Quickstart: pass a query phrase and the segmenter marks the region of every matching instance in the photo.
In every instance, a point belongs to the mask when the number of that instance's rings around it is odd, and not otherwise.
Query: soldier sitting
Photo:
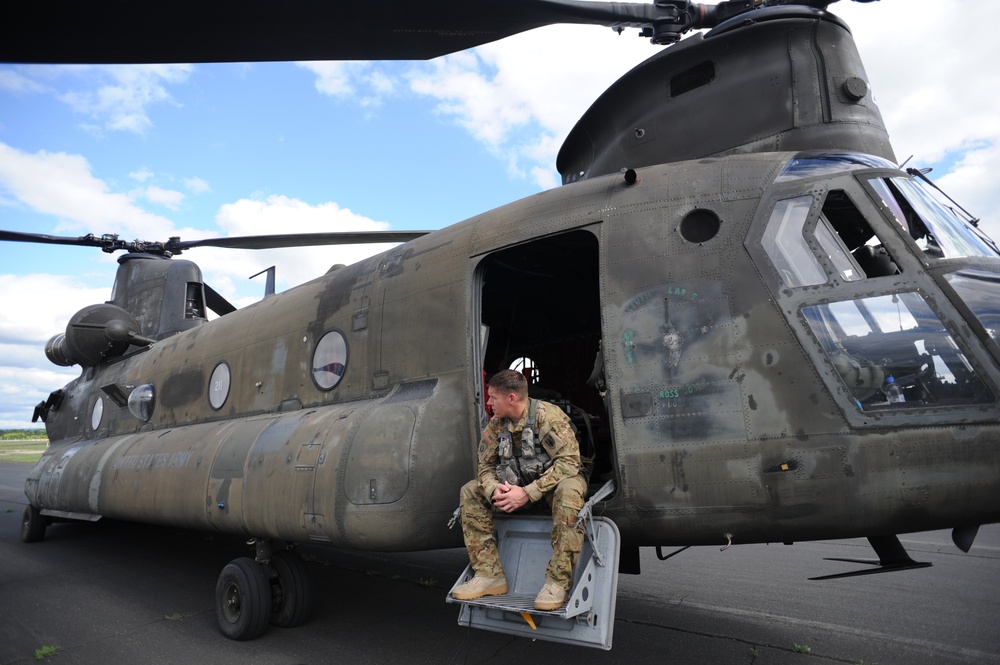
[[[527,382],[523,375],[513,370],[503,370],[492,377],[488,384],[488,403],[494,414],[479,442],[477,478],[463,485],[460,495],[461,519],[464,539],[475,576],[454,589],[452,596],[460,600],[471,600],[485,596],[506,594],[508,588],[497,547],[493,510],[512,513],[531,503],[545,499],[553,514],[552,544],[553,552],[545,573],[545,583],[533,603],[537,610],[557,610],[566,603],[573,580],[573,569],[583,544],[583,529],[574,527],[587,490],[587,481],[582,472],[579,445],[569,419],[561,409],[549,403],[529,398]]]

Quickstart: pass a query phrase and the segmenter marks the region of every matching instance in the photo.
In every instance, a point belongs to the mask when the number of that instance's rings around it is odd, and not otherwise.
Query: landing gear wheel
[[[232,561],[223,568],[216,585],[216,615],[221,632],[227,637],[234,640],[251,640],[261,635],[267,626],[271,610],[271,587],[262,567],[247,556]]]
[[[312,600],[308,570],[302,558],[293,552],[283,551],[273,554],[271,561],[272,576],[271,583],[271,594],[272,604],[270,623],[280,627],[293,627],[301,625],[307,620],[311,610]]]
[[[48,523],[47,518],[43,516],[37,508],[29,504],[25,508],[22,518],[21,531],[21,538],[22,542],[27,543],[37,542],[43,540],[46,528]]]

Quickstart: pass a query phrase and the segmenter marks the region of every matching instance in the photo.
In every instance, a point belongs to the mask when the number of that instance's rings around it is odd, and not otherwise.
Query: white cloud
[[[151,202],[162,205],[172,210],[177,210],[185,196],[182,192],[164,189],[156,186],[148,186],[143,193],[144,197]]]
[[[110,287],[95,289],[87,286],[74,277],[46,274],[16,275],[6,274],[0,276],[5,289],[0,290],[0,311],[7,313],[0,317],[0,358],[4,358],[0,370],[0,428],[40,427],[41,423],[31,424],[30,420],[34,405],[44,400],[51,391],[61,387],[80,372],[79,367],[61,368],[50,363],[44,355],[44,343],[54,335],[64,331],[71,316],[85,306],[106,301],[110,296]]]
[[[251,284],[248,280],[249,276],[276,265],[276,285],[280,291],[321,276],[335,263],[350,264],[386,250],[394,245],[379,243],[362,245],[331,245],[312,247],[260,250],[245,250],[198,248],[197,260],[211,286],[227,297],[258,299],[263,293],[263,275]],[[244,199],[221,207],[215,220],[226,237],[282,234],[388,230],[390,225],[362,216],[331,202],[312,205],[297,199],[275,195],[262,199]]]
[[[396,84],[393,78],[382,72],[375,71],[367,78],[368,82],[374,90],[380,96],[384,96],[392,94],[395,90]]]
[[[582,28],[578,26],[553,26],[542,30],[529,32],[471,50],[445,56],[426,63],[388,63],[340,62],[296,63],[316,74],[315,88],[323,94],[349,100],[363,107],[378,106],[394,95],[409,94],[436,100],[436,112],[454,121],[505,163],[514,177],[531,177],[540,187],[549,188],[559,181],[553,165],[560,145],[577,118],[618,76],[655,52],[653,47],[632,35],[616,36],[607,28]],[[565,61],[564,52],[574,52],[572,61]],[[586,40],[587,48],[578,48]]]
[[[79,155],[41,151],[31,154],[0,142],[0,192],[37,212],[52,215],[64,221],[61,228],[87,232],[98,230],[103,233],[118,233],[131,238],[146,237],[165,237],[173,228],[173,223],[165,218],[148,212],[137,206],[129,195],[112,191],[107,183],[93,176],[88,160]]]
[[[992,239],[1000,241],[1000,217],[996,212],[1000,203],[1000,193],[996,188],[997,173],[1000,173],[1000,146],[995,143],[981,149],[970,151],[964,155],[950,172],[936,179],[937,184],[973,216],[981,220],[980,226]],[[930,176],[938,176],[935,172]]]
[[[143,183],[155,176],[151,171],[143,167],[137,171],[128,173],[128,176],[138,182]]]
[[[5,285],[0,291],[0,311],[5,313],[0,319],[0,343],[15,344],[42,344],[54,334],[64,331],[69,318],[84,306],[105,301],[110,298],[110,287],[96,289],[89,287],[77,278],[64,275],[40,274],[18,275],[6,274],[0,276],[0,283]]]
[[[126,131],[142,135],[154,125],[147,112],[150,106],[162,103],[176,104],[167,89],[166,84],[176,84],[185,81],[193,70],[193,66],[188,64],[158,64],[150,65],[106,66],[76,69],[92,75],[107,81],[95,89],[80,90],[63,93],[58,97],[78,112],[98,121],[103,129],[114,131]]]
[[[39,428],[43,427],[43,422],[31,423],[31,418],[35,405],[45,400],[51,392],[62,387],[71,380],[80,374],[80,367],[60,368],[48,362],[39,347],[33,366],[18,367],[0,366],[0,429]],[[5,353],[12,350],[0,344],[0,351]],[[13,349],[20,354],[26,349]]]
[[[206,193],[212,190],[211,189],[210,185],[204,180],[198,177],[190,177],[183,180],[184,186],[193,193],[198,194]]]
[[[424,74],[415,74],[411,82],[411,88],[417,93],[439,98],[438,111],[455,117],[456,121],[477,139],[494,148],[498,147],[513,128],[524,125],[532,119],[531,109],[525,102],[524,97],[507,88],[500,79],[501,73],[493,70],[474,51],[460,53],[437,59],[431,64],[433,69]]]
[[[949,152],[970,147],[985,137],[1000,138],[1000,114],[996,111],[1000,98],[1000,71],[988,65],[994,61],[997,50],[993,26],[1000,17],[1000,4],[958,1],[946,12],[934,11],[939,6],[926,0],[908,2],[904,11],[896,2],[881,2],[864,5],[842,2],[831,9],[849,22],[899,158],[904,159],[913,153],[923,162],[935,161]]]
[[[409,76],[412,92],[438,100],[437,112],[450,117],[507,163],[509,172],[518,177],[530,176],[542,189],[553,186],[559,181],[554,166],[559,147],[577,119],[602,92],[631,67],[654,54],[656,50],[645,40],[637,38],[634,31],[619,36],[604,27],[553,26],[518,35],[465,52],[444,56],[414,70]],[[564,57],[567,52],[573,52],[572,60]]]
[[[354,93],[354,72],[365,67],[367,63],[337,62],[322,61],[324,62],[297,62],[296,65],[312,72],[316,75],[315,87],[318,92],[331,96],[347,96]]]
[[[363,107],[376,107],[381,105],[386,98],[394,94],[398,86],[396,74],[392,73],[400,66],[387,63],[378,64],[367,62],[338,62],[323,61],[319,62],[299,62],[295,64],[316,74],[315,88],[320,94],[343,99],[348,99]]]
[[[34,94],[46,92],[49,89],[44,85],[30,78],[10,69],[0,70],[0,90],[17,94]]]

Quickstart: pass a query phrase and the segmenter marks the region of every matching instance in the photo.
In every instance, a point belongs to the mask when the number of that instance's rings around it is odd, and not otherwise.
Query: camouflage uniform
[[[568,591],[572,585],[573,568],[582,546],[583,530],[573,528],[587,492],[587,481],[582,473],[579,445],[568,418],[560,408],[545,402],[539,402],[536,414],[537,439],[552,459],[552,466],[537,479],[524,487],[532,503],[544,498],[552,510],[553,524],[551,539],[553,554],[546,570],[546,580]],[[525,413],[517,424],[505,418],[492,418],[483,433],[478,448],[478,478],[463,486],[460,496],[462,529],[472,566],[477,575],[492,578],[504,578],[497,547],[491,497],[500,483],[495,475],[498,458],[498,438],[505,429],[511,432],[515,451],[520,449],[521,433],[526,423],[528,412],[526,407]]]

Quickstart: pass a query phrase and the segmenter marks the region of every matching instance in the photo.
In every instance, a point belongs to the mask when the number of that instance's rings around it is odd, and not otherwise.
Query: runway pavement
[[[808,577],[851,570],[852,564],[824,561],[823,557],[873,557],[865,540],[732,547],[723,553],[717,548],[692,548],[664,563],[651,550],[642,554],[643,575],[620,577],[613,650],[607,651],[528,640],[457,626],[457,606],[445,603],[445,593],[467,563],[462,549],[406,554],[371,554],[305,547],[317,605],[308,624],[295,629],[270,628],[261,638],[248,642],[230,642],[217,631],[214,613],[214,584],[225,563],[250,551],[236,538],[183,530],[113,522],[52,525],[41,543],[23,544],[19,538],[24,479],[31,465],[2,463],[0,467],[0,664],[34,663],[35,650],[46,645],[59,648],[51,663],[313,664],[332,663],[574,663],[682,663],[795,664],[860,663],[886,665],[1000,663],[1000,525],[983,526],[969,555],[954,547],[947,532],[930,532],[900,537],[914,559],[933,562],[932,568],[830,581],[808,581]]]

